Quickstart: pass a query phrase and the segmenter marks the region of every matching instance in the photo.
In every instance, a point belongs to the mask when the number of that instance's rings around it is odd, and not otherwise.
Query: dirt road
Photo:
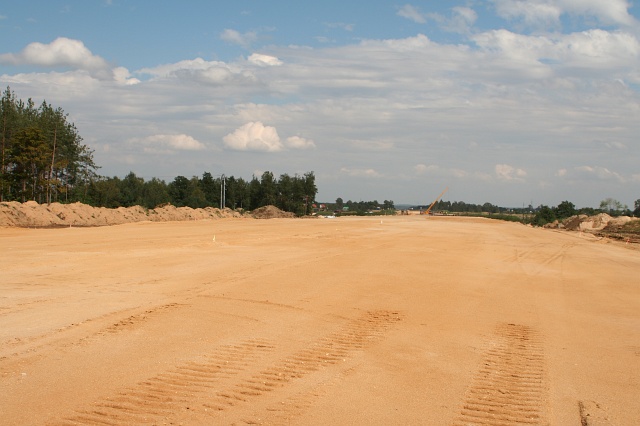
[[[591,240],[576,233],[563,233],[490,220],[400,216],[387,218],[287,219],[257,220],[247,219],[133,224],[96,228],[42,229],[0,228],[0,416],[3,425],[244,424],[508,425],[515,424],[568,425],[631,425],[640,423],[640,252]]]

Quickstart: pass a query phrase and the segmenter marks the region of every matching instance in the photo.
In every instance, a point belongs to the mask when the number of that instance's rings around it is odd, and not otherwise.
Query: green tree
[[[200,187],[204,194],[208,206],[220,206],[220,179],[214,179],[211,173],[205,172],[199,182]]]
[[[193,208],[204,208],[209,205],[206,198],[205,194],[200,185],[198,177],[194,176],[189,180],[187,200],[186,201],[186,206]]]
[[[23,203],[27,199],[37,201],[37,197],[42,194],[43,187],[44,189],[47,166],[48,152],[45,134],[38,127],[28,127],[18,131],[15,136],[15,142],[13,146],[9,162],[11,167],[14,180],[18,185],[17,189],[18,195]]]
[[[121,206],[120,199],[120,180],[117,176],[110,178],[104,178],[92,180],[87,184],[85,201],[89,204],[98,207],[115,208]]]
[[[557,219],[564,219],[575,215],[576,213],[575,205],[568,201],[562,201],[558,206],[554,208],[554,212]]]
[[[131,171],[125,178],[120,181],[120,202],[122,206],[129,207],[144,204],[144,179],[138,177]]]
[[[556,220],[556,217],[553,209],[545,205],[541,205],[538,209],[534,216],[532,220],[532,224],[538,226],[543,226]]]
[[[618,215],[620,211],[627,208],[623,204],[616,200],[612,198],[607,198],[602,200],[600,204],[600,209],[605,211],[612,215]]]
[[[170,202],[171,198],[168,191],[166,183],[155,177],[144,183],[143,194],[143,206],[149,209],[151,209]]]
[[[277,183],[274,177],[272,172],[266,171],[262,174],[260,182],[259,203],[258,207],[270,205],[275,205],[277,198]]]
[[[189,179],[185,177],[180,175],[175,178],[168,186],[168,191],[171,198],[171,203],[178,207],[182,207],[187,205],[189,195],[190,187],[189,189],[190,184]]]

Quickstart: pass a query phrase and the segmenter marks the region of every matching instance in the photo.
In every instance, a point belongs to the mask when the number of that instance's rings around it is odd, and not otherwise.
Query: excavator
[[[429,215],[431,210],[433,207],[448,190],[448,187],[446,187],[440,194],[431,204],[422,214]]]

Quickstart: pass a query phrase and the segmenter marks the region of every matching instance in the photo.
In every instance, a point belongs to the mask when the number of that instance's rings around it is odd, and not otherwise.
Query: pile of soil
[[[561,229],[569,231],[578,231],[594,235],[603,238],[623,241],[627,243],[640,243],[640,218],[634,218],[627,216],[613,217],[605,213],[601,213],[593,216],[581,215],[572,216],[560,222],[555,221],[544,226],[546,228],[557,229]]]
[[[258,219],[284,218],[292,218],[296,216],[292,213],[283,211],[272,205],[268,205],[254,210],[251,214],[252,217]]]
[[[148,221],[160,222],[165,221],[181,221],[241,217],[241,214],[230,209],[221,210],[216,208],[195,209],[188,207],[176,207],[170,204],[148,210],[138,206],[112,209],[100,207],[94,207],[80,203],[67,204],[53,203],[48,205],[30,201],[25,203],[13,202],[0,202],[0,226],[19,227],[69,227],[104,226],[135,222]]]
[[[595,231],[593,232],[601,231],[609,227],[621,226],[636,219],[627,216],[613,217],[605,213],[601,213],[594,216],[580,215],[570,217],[566,219],[561,223],[557,225],[558,228],[573,231]]]

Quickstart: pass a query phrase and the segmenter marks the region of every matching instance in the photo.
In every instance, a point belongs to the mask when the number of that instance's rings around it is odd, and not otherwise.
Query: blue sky
[[[0,4],[0,86],[10,86],[19,98],[46,101],[65,110],[95,154],[102,175],[121,177],[131,171],[144,178],[159,177],[169,182],[177,175],[225,174],[248,179],[269,169],[277,176],[315,171],[320,201],[390,199],[398,203],[427,203],[449,186],[445,199],[510,206],[557,204],[566,199],[580,207],[595,206],[610,196],[631,207],[640,196],[640,7],[626,0],[492,0],[391,2],[191,1],[28,1]]]

